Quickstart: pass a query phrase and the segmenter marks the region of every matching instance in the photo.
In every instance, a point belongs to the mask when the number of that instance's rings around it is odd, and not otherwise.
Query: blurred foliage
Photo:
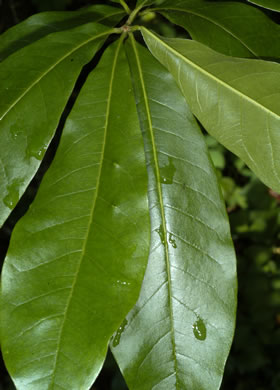
[[[270,190],[260,182],[244,163],[229,152],[208,135],[205,135],[211,157],[215,166],[225,200],[229,217],[238,260],[239,298],[235,339],[232,348],[226,367],[222,390],[280,390],[280,357],[279,353],[280,339],[280,195]],[[37,12],[45,10],[73,10],[99,1],[91,0],[0,0],[0,32]],[[42,176],[48,165],[48,158],[45,164],[32,182],[22,200],[0,232],[0,259],[3,260],[8,244],[12,229],[17,220],[27,209],[36,192]],[[111,354],[109,352],[107,359],[101,374],[91,390],[128,390]],[[160,34],[171,37],[186,36],[186,32],[167,23],[163,18],[152,13],[143,12],[140,16],[141,24],[149,23],[149,26]],[[0,390],[15,390],[2,363],[0,367]],[[111,1],[102,1],[109,4]],[[130,5],[136,2],[131,1]]]
[[[50,10],[54,10],[56,11],[60,10],[64,10],[70,5],[72,1],[70,0],[32,0],[32,2],[39,12]]]

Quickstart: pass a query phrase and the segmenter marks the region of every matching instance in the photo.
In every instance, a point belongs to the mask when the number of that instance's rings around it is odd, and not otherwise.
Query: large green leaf
[[[11,28],[1,35],[0,44],[0,62],[16,51],[36,41],[53,32],[57,32],[69,29],[91,22],[101,23],[106,25],[113,26],[124,16],[123,10],[105,5],[93,5],[93,6],[76,11],[70,12],[47,12],[34,15],[23,22]]]
[[[115,335],[111,345],[112,350],[131,390],[142,390],[161,389],[216,390],[221,381],[224,364],[231,344],[235,322],[236,288],[235,259],[226,212],[219,190],[216,176],[209,158],[204,139],[199,128],[173,78],[146,50],[132,40],[133,49],[128,51],[138,104],[138,112],[144,138],[149,181],[149,202],[152,232],[150,256],[139,300]]]
[[[72,30],[51,34],[39,41],[22,49],[10,56],[0,64],[0,134],[1,138],[0,149],[0,227],[15,206],[37,170],[59,122],[63,110],[72,91],[77,78],[83,66],[89,61],[105,39],[113,30],[98,24],[88,24]]]
[[[147,197],[147,184],[143,141],[141,136],[126,56],[121,41],[108,48],[96,70],[90,75],[67,121],[54,162],[45,176],[34,203],[27,214],[18,224],[14,232],[2,275],[1,346],[6,364],[18,390],[59,389],[88,389],[98,373],[105,357],[109,339],[137,300],[148,256],[149,238],[149,223]]]
[[[172,0],[166,0],[160,7],[156,9],[169,20],[173,23],[185,28],[195,40],[199,41],[215,50],[227,55],[242,57],[280,57],[280,27],[259,10],[249,5],[233,2],[211,2],[203,0],[180,0],[175,2]]]
[[[141,28],[144,38],[150,50],[159,61],[166,66],[176,79],[188,102],[192,111],[207,130],[221,143],[241,158],[257,175],[265,184],[273,188],[276,192],[280,192],[280,134],[279,130],[280,122],[280,65],[276,63],[250,59],[242,59],[225,56],[216,52],[197,42],[183,39],[163,39],[144,28]]]
[[[246,0],[249,1],[251,3],[261,6],[261,7],[269,9],[280,12],[280,5],[279,0]]]

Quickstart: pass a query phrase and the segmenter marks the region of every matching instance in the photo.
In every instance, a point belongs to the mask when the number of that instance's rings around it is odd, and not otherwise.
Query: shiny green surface
[[[122,9],[119,9],[105,5],[94,5],[77,11],[57,12],[47,12],[36,14],[30,17],[23,22],[9,29],[1,35],[0,44],[0,62],[16,51],[36,41],[51,33],[71,29],[90,22],[94,22],[112,26],[121,20],[125,14]]]
[[[172,0],[166,0],[159,8],[160,13],[173,23],[185,28],[190,34],[192,38],[226,55],[242,57],[280,57],[280,27],[262,12],[254,7],[248,5],[235,2],[211,2],[203,0],[180,0],[175,2]]]
[[[53,136],[65,106],[82,68],[92,57],[112,30],[102,25],[92,23],[67,31],[51,34],[11,55],[0,64],[0,133],[1,137],[0,150],[0,227],[12,210],[35,174],[46,150]]]
[[[152,230],[150,256],[139,300],[116,335],[111,345],[112,351],[123,373],[130,390],[172,390],[179,389],[202,390],[217,390],[221,381],[224,365],[229,351],[234,329],[236,300],[236,278],[235,259],[226,212],[219,190],[216,176],[209,158],[204,139],[199,128],[173,78],[146,50],[132,39],[127,49],[135,91],[139,118],[144,138],[149,182],[149,204]]]
[[[104,362],[109,340],[113,333],[122,323],[124,317],[137,300],[148,257],[150,227],[148,214],[147,181],[143,141],[139,126],[128,65],[121,40],[106,50],[98,66],[89,76],[67,120],[60,144],[54,161],[44,178],[34,202],[28,212],[18,224],[14,232],[2,274],[1,337],[2,350],[5,362],[18,390],[89,389]]]
[[[228,57],[218,53],[195,41],[179,39],[163,39],[142,27],[142,32],[146,43],[151,51],[159,61],[163,63],[175,78],[189,104],[192,111],[209,133],[230,150],[240,157],[257,175],[265,184],[280,193],[280,64],[258,60],[251,60]]]
[[[276,11],[280,12],[280,5],[279,0],[247,0],[248,2],[261,6],[261,7]]]

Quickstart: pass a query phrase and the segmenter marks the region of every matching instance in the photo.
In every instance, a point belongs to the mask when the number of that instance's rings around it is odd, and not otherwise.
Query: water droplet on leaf
[[[173,248],[177,248],[177,245],[175,239],[174,239],[172,234],[170,232],[169,236],[169,240],[168,240],[170,244],[171,244]]]
[[[117,279],[117,284],[124,286],[128,286],[132,283],[129,282],[118,280]]]
[[[19,183],[20,182],[16,181],[7,187],[8,193],[3,200],[3,202],[8,208],[13,209],[17,203],[19,199]]]
[[[117,331],[115,336],[113,340],[113,347],[117,347],[115,346],[119,345],[121,337],[122,334],[125,329],[125,328],[128,323],[127,319],[124,319],[123,323],[120,326]]]
[[[28,158],[33,157],[37,159],[38,160],[42,160],[44,156],[46,149],[47,151],[47,147],[45,144],[43,147],[39,148],[35,148],[31,146],[27,148],[26,154]]]
[[[167,165],[162,168],[160,168],[161,177],[160,179],[161,183],[166,184],[171,184],[173,183],[173,179],[176,169],[170,157],[168,157],[168,165]]]
[[[196,339],[203,341],[205,340],[207,336],[207,332],[206,327],[203,321],[199,316],[197,320],[193,325],[193,332]]]
[[[162,244],[165,245],[165,240],[163,226],[162,223],[158,229],[156,229],[157,234],[158,233]]]

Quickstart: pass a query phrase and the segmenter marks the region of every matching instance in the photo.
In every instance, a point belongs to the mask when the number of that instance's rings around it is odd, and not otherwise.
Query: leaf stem
[[[119,0],[121,5],[122,5],[125,10],[127,14],[130,14],[131,12],[130,8],[128,6],[125,2],[124,0]]]
[[[139,12],[145,5],[145,3],[148,1],[146,0],[144,2],[132,11],[126,23],[127,25],[131,25],[131,24],[134,20]]]

